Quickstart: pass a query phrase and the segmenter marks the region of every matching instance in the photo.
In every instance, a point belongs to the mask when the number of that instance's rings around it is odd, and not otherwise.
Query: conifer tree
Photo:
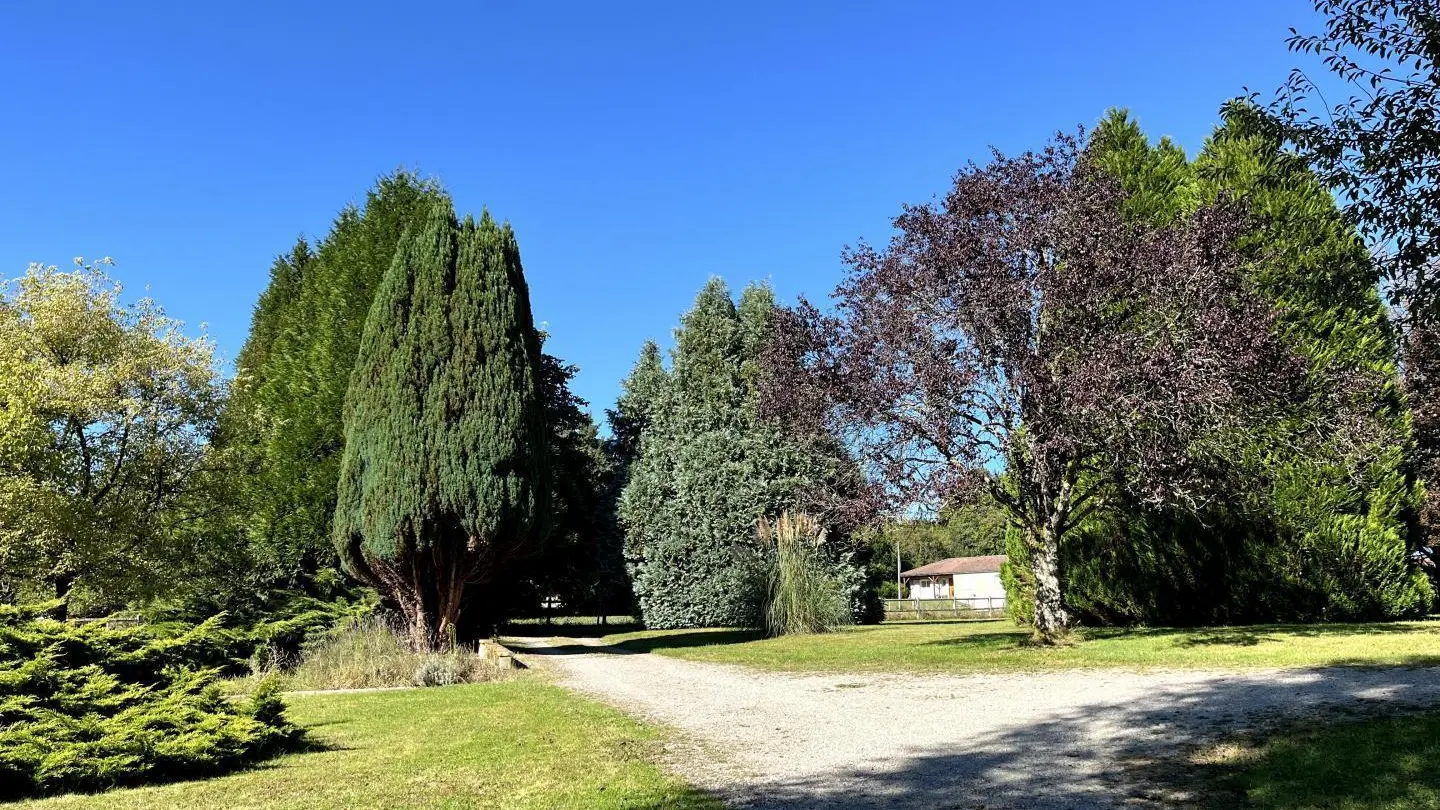
[[[378,291],[362,337],[345,404],[345,446],[341,464],[333,536],[345,569],[393,597],[407,618],[413,645],[431,649],[453,633],[468,582],[482,583],[535,536],[545,494],[545,448],[539,387],[539,346],[514,233],[488,216],[457,222],[448,202],[434,205],[425,221],[404,236]]]
[[[667,377],[659,347],[653,340],[647,340],[631,372],[622,382],[622,391],[615,408],[607,411],[612,437],[608,445],[612,457],[623,474],[638,455],[641,436],[650,420],[650,414],[666,384]]]
[[[315,573],[335,566],[334,547],[329,541],[340,455],[344,442],[342,419],[344,398],[366,320],[379,282],[391,263],[403,232],[423,219],[433,205],[450,201],[439,185],[402,170],[381,178],[366,196],[363,206],[348,206],[339,213],[329,233],[312,249],[304,240],[272,267],[270,283],[255,307],[251,333],[237,359],[236,391],[222,422],[221,442],[236,473],[235,494],[243,499],[244,531],[256,563],[265,571],[254,585],[304,586]]]
[[[619,410],[640,427],[638,451],[621,498],[620,515],[636,598],[645,623],[651,627],[758,626],[769,553],[755,538],[755,520],[798,506],[817,491],[854,493],[855,466],[834,448],[817,448],[790,437],[756,415],[755,365],[775,308],[772,291],[756,284],[744,291],[738,309],[723,281],[712,278],[682,318],[668,372],[660,366],[658,350],[648,345],[628,382]],[[849,562],[838,538],[830,560],[857,596],[864,573]]]

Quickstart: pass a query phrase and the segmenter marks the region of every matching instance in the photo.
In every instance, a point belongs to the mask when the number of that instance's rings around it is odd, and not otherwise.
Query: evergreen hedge
[[[143,626],[112,630],[103,621],[83,624],[62,623],[46,617],[50,605],[0,606],[0,799],[78,791],[91,791],[221,773],[247,765],[298,745],[302,732],[286,720],[276,684],[262,684],[246,702],[228,700],[216,682],[216,669],[196,669],[188,662],[218,657],[230,640],[218,617],[171,638],[162,638]]]

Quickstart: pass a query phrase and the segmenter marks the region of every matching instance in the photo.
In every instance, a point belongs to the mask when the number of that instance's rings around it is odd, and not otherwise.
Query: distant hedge
[[[303,732],[287,721],[277,687],[269,681],[244,702],[228,700],[216,682],[216,669],[196,669],[190,661],[211,660],[228,639],[216,619],[165,639],[145,627],[110,629],[104,623],[68,624],[44,617],[49,605],[0,606],[0,799],[78,791],[90,791],[220,773],[242,767],[298,745]]]

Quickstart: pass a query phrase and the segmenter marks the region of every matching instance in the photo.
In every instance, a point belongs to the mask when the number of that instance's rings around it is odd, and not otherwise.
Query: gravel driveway
[[[1342,668],[1232,672],[1079,670],[1028,674],[944,676],[774,673],[617,650],[593,640],[510,640],[535,665],[556,669],[562,684],[677,731],[666,763],[687,779],[737,807],[771,810],[882,808],[889,810],[1092,810],[1153,805],[1153,791],[1137,773],[1179,755],[1188,744],[1322,706],[1360,706],[1380,702],[1410,706],[1440,704],[1440,669],[1372,669]]]

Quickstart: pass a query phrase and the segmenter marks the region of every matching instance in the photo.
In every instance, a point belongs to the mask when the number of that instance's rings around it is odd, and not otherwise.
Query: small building
[[[900,573],[901,583],[906,586],[908,598],[950,600],[966,603],[970,607],[981,609],[1004,607],[1005,594],[999,571],[1008,558],[1004,555],[988,555],[984,556],[949,558]]]

